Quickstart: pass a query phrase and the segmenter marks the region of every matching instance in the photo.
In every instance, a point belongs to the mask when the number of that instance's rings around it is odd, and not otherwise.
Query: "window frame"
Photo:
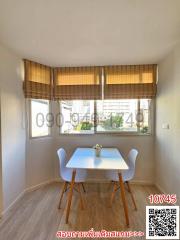
[[[52,132],[51,127],[48,126],[48,133],[47,135],[39,136],[32,136],[32,101],[35,100],[41,100],[48,101],[49,110],[48,113],[51,113],[52,108],[51,103],[51,101],[46,99],[29,99],[28,103],[29,115],[28,120],[30,121],[28,122],[29,128],[28,130],[29,134],[29,139],[37,139],[44,138],[48,138],[52,136]]]
[[[155,115],[155,99],[151,99],[150,98],[151,102],[149,109],[149,132],[147,133],[143,133],[136,131],[137,132],[125,131],[101,131],[103,132],[97,131],[97,127],[96,122],[94,117],[94,132],[90,133],[62,133],[61,130],[61,126],[58,127],[59,131],[59,135],[70,136],[83,136],[102,135],[119,136],[152,136],[154,135]],[[98,114],[97,113],[97,100],[94,100],[94,115]],[[59,112],[61,115],[61,101],[58,101]],[[139,101],[138,98],[137,100]],[[140,107],[140,104],[139,105]]]

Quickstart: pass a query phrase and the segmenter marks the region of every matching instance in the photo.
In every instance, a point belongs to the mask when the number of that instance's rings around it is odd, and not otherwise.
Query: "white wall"
[[[156,183],[161,189],[167,193],[176,193],[180,199],[180,43],[174,49],[165,59],[160,62],[159,67],[159,75],[157,103],[156,120]],[[170,125],[170,129],[162,129],[162,124],[167,123]]]
[[[1,138],[2,148],[2,180],[3,190],[3,211],[5,211],[19,195],[24,191],[25,185],[25,131],[23,127],[24,100],[22,88],[21,69],[21,61],[19,57],[5,48],[0,45],[0,84],[1,90],[0,94],[1,98],[1,132],[2,140]]]
[[[42,183],[50,181],[54,179],[54,170],[53,149],[53,138],[49,137],[43,137],[45,138],[41,138],[31,139],[27,138],[27,144],[26,142],[27,147],[26,152],[27,150],[27,154],[26,156],[27,160],[26,171],[26,188],[30,188]]]

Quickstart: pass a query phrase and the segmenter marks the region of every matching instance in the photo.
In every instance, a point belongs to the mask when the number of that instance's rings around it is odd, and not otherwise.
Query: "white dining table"
[[[102,147],[101,152],[99,157],[96,157],[95,150],[96,149],[90,148],[77,148],[68,162],[66,166],[68,168],[69,168],[73,169],[72,174],[72,176],[70,188],[67,205],[66,218],[66,223],[68,223],[69,216],[72,198],[73,191],[75,180],[76,173],[76,169],[81,169],[102,170],[116,170],[119,177],[119,182],[124,210],[126,222],[127,225],[129,225],[129,220],[127,203],[126,201],[125,194],[124,185],[122,177],[122,171],[127,170],[128,166],[117,148],[103,148]]]

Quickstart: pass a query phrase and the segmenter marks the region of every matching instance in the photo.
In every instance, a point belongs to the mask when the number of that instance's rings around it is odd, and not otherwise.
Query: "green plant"
[[[91,129],[93,126],[93,124],[89,122],[81,122],[81,124],[80,122],[76,128],[77,131],[84,130],[91,130]]]
[[[144,126],[141,130],[141,133],[148,133],[148,126]]]
[[[93,124],[89,122],[83,122],[81,128],[81,130],[91,130],[91,129],[93,126]]]
[[[106,129],[115,128],[119,128],[123,126],[123,117],[118,115],[114,116],[112,116],[108,119],[103,122],[103,127]]]

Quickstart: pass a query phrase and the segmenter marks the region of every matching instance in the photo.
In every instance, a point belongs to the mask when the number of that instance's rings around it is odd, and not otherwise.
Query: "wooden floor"
[[[151,194],[160,192],[153,186],[149,186],[131,185],[136,200],[138,211],[134,210],[130,196],[130,195],[126,190],[130,219],[130,227],[127,229],[125,222],[123,208],[119,192],[116,195],[112,208],[109,207],[109,202],[112,189],[112,184],[107,184],[103,183],[99,184],[87,184],[85,185],[87,193],[84,195],[86,206],[85,210],[81,210],[80,207],[78,193],[74,192],[71,211],[70,213],[69,224],[65,224],[65,211],[67,195],[66,192],[62,202],[62,206],[60,210],[57,209],[59,199],[59,195],[62,184],[58,183],[54,183],[32,192],[26,194],[4,218],[0,220],[0,239],[5,240],[51,240],[56,239],[56,232],[59,230],[89,230],[93,227],[95,231],[104,229],[109,231],[113,230],[120,231],[141,231],[145,232],[145,208],[147,204],[149,206],[147,197]],[[145,239],[145,237],[141,238],[131,238],[132,239]]]

